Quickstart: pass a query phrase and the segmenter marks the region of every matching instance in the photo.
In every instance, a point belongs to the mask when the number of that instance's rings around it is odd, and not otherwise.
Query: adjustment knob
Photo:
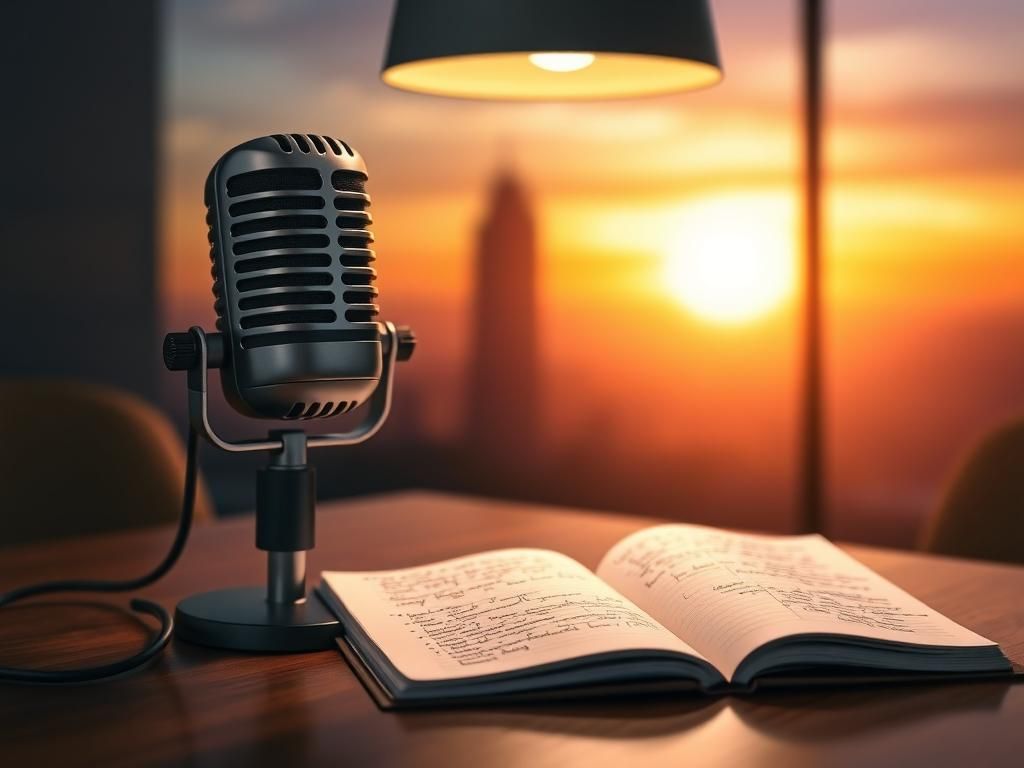
[[[402,362],[407,361],[412,357],[416,344],[416,337],[414,331],[408,326],[400,326],[396,328],[396,341],[398,345],[397,354],[397,361]]]
[[[199,350],[197,342],[192,332],[174,332],[166,335],[163,344],[163,357],[166,368],[172,371],[188,370],[199,363]]]

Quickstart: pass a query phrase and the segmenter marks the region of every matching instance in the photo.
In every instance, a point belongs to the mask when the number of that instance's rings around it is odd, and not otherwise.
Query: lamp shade
[[[404,90],[463,98],[537,100],[597,99],[654,95],[690,90],[715,84],[722,76],[708,0],[397,0],[382,72],[384,83]]]

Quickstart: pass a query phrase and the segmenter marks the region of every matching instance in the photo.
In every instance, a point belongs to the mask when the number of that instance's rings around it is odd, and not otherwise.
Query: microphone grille
[[[226,154],[210,172],[206,196],[217,328],[232,333],[243,349],[304,342],[374,340],[379,338],[375,259],[372,245],[370,199],[366,191],[367,174],[361,158],[343,141],[327,136],[308,134],[277,134],[245,143]]]
[[[310,134],[276,134],[270,137],[278,144],[281,151],[285,153],[290,153],[295,150],[307,154],[314,152],[321,155],[325,155],[330,152],[339,157],[346,156],[353,158],[358,157],[346,142],[327,136],[321,136]]]

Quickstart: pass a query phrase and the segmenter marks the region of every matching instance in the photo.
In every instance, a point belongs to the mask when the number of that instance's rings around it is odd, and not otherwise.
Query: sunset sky
[[[204,176],[223,150],[254,136],[280,132],[330,133],[357,146],[369,165],[384,316],[415,324],[423,341],[414,376],[430,397],[422,420],[439,436],[458,429],[467,334],[465,325],[474,235],[489,180],[499,168],[512,168],[532,192],[540,233],[548,438],[555,445],[599,424],[606,435],[646,451],[709,452],[736,459],[775,510],[786,510],[792,485],[795,405],[799,135],[798,5],[790,1],[712,0],[726,80],[710,90],[670,97],[590,104],[514,104],[459,101],[392,91],[378,80],[391,3],[379,0],[171,1],[165,3],[162,274],[167,318],[212,319],[201,192]],[[933,504],[944,477],[973,439],[1024,403],[1024,365],[1019,364],[1024,318],[1024,80],[1020,44],[1024,5],[1012,0],[832,1],[829,5],[827,56],[827,262],[831,491],[837,514],[919,514]]]

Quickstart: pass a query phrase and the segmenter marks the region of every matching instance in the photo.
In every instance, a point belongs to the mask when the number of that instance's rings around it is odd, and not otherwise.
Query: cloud
[[[826,71],[833,99],[849,103],[879,104],[937,94],[967,93],[995,89],[1020,88],[1024,82],[1020,66],[1009,61],[1007,48],[989,45],[984,38],[960,36],[945,30],[913,29],[896,29],[836,37],[830,41]]]

